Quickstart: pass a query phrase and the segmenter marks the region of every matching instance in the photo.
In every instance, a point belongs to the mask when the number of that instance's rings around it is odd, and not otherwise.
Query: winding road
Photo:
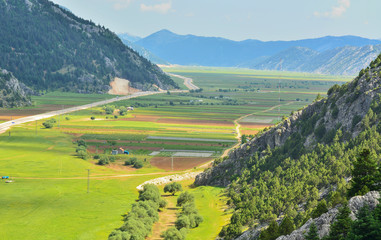
[[[184,80],[184,85],[190,90],[196,90],[201,89],[193,83],[193,79],[191,78],[185,77],[180,75],[169,73],[167,73],[168,75],[179,78]]]

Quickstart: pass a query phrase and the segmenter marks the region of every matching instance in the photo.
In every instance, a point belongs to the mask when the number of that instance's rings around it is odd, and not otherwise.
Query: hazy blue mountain
[[[289,71],[310,72],[326,74],[343,75],[354,75],[367,66],[375,58],[376,58],[381,51],[381,45],[370,45],[361,47],[348,46],[327,50],[323,52],[318,52],[307,48],[297,47],[288,49],[268,58],[260,63],[242,65],[245,67],[264,70],[282,70]]]
[[[149,60],[153,63],[158,64],[163,64],[167,65],[170,64],[166,61],[158,57],[143,47],[140,46],[134,43],[136,41],[142,38],[131,35],[127,33],[123,33],[125,34],[118,34],[118,35],[124,44],[140,54],[143,57]]]
[[[118,34],[118,35],[122,41],[136,42],[137,41],[143,38],[140,38],[142,37],[137,36],[127,33],[122,33]]]
[[[342,36],[340,37],[330,36],[313,39],[309,39],[290,41],[264,41],[254,40],[234,41],[222,38],[214,37],[203,37],[192,35],[179,35],[167,30],[161,30],[135,42],[135,44],[143,47],[151,52],[155,55],[173,64],[215,66],[252,66],[269,65],[270,61],[279,63],[279,59],[283,59],[284,69],[298,69],[298,64],[303,63],[305,58],[316,57],[322,53],[329,55],[329,51],[348,46],[357,47],[363,47],[369,45],[374,45],[381,44],[381,40],[375,40],[354,36]],[[356,69],[360,69],[367,64],[363,64],[360,66],[356,66]],[[365,58],[369,59],[376,57],[373,55]],[[317,67],[309,66],[313,69],[317,69]],[[332,59],[333,60],[339,61],[342,59]],[[269,69],[276,69],[276,67],[272,67]],[[336,56],[345,56],[346,54]],[[353,73],[358,72],[354,70]]]

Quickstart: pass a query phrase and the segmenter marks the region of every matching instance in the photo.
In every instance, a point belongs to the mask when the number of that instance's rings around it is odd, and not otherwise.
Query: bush
[[[138,169],[143,167],[144,166],[142,161],[140,160],[136,160],[133,166],[133,167]]]
[[[98,165],[105,165],[109,164],[109,158],[106,156],[101,156],[98,162]]]
[[[177,229],[188,228],[190,228],[190,221],[188,216],[184,215],[182,216],[181,216],[175,221],[175,225]]]
[[[100,159],[100,156],[97,154],[93,156],[93,159]]]
[[[91,116],[91,120],[95,120],[95,117],[93,116]]]
[[[115,108],[115,107],[111,105],[107,105],[102,109],[104,109],[106,114],[112,114],[114,112]]]
[[[182,185],[176,182],[172,182],[174,183],[170,183],[166,185],[165,184],[164,191],[165,193],[169,192],[170,193],[173,195],[175,195],[176,192],[184,190],[182,189]]]
[[[131,157],[133,158],[129,158],[129,159],[125,161],[125,165],[127,166],[130,165],[134,165],[137,160],[137,158],[135,157]]]
[[[189,202],[194,202],[194,195],[193,195],[188,192],[184,192],[180,194],[177,200],[177,206],[180,207]]]
[[[64,119],[69,121],[70,119],[70,117],[64,117],[66,118]]]
[[[42,125],[46,128],[48,129],[53,127],[55,125],[50,121],[49,120],[42,123]]]
[[[171,227],[161,234],[161,237],[165,238],[163,239],[166,240],[185,240],[186,238],[186,230],[185,228],[178,230],[177,228],[173,227]]]

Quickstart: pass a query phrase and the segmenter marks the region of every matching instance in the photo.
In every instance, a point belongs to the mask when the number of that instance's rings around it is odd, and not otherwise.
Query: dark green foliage
[[[352,120],[352,129],[354,127],[362,120],[361,116],[357,115],[355,115]]]
[[[177,228],[173,227],[171,227],[161,234],[161,237],[165,238],[163,239],[166,240],[185,240],[186,238],[187,229],[183,228],[179,230]]]
[[[165,184],[164,191],[165,193],[169,192],[170,193],[173,195],[177,194],[175,193],[183,190],[182,188],[182,185],[176,182],[171,182],[173,183],[170,183],[166,185]]]
[[[317,231],[317,228],[314,222],[310,225],[309,231],[305,237],[306,240],[318,240],[320,239]]]
[[[295,227],[291,218],[287,216],[283,219],[283,220],[279,227],[279,234],[282,235],[287,235],[291,233],[291,232],[295,230]]]
[[[110,161],[108,157],[109,156],[101,156],[98,162],[99,165],[106,165],[110,163]]]
[[[369,191],[376,190],[380,190],[381,188],[380,184],[381,180],[380,168],[379,168],[374,154],[368,148],[364,148],[360,153],[355,162],[353,163],[354,167],[352,171],[352,175],[353,177],[351,181],[351,187],[348,192],[348,196],[363,195]]]
[[[316,218],[323,214],[324,213],[328,212],[328,209],[326,201],[324,199],[320,201],[315,209],[312,213],[311,216],[312,218]]]
[[[274,240],[278,237],[280,236],[278,223],[274,220],[272,221],[271,221],[267,229],[263,230],[260,235],[259,238],[259,240]]]
[[[130,165],[134,165],[137,160],[137,158],[135,157],[131,157],[133,158],[129,158],[129,159],[125,161],[125,165],[127,166]]]
[[[325,126],[323,122],[321,122],[315,130],[314,132],[316,137],[319,139],[323,138],[326,132],[326,130]]]
[[[83,140],[79,140],[76,142],[77,144],[76,152],[79,157],[85,160],[88,158],[87,147],[87,145],[85,141]]]
[[[55,125],[50,121],[48,120],[42,123],[42,125],[46,128],[51,128]]]
[[[186,192],[181,193],[177,199],[177,206],[181,207],[182,206],[187,203],[194,202],[194,195],[189,193],[189,192],[186,191]]]
[[[111,105],[107,105],[104,107],[103,108],[106,114],[113,114],[114,110],[115,110],[115,106]]]
[[[29,8],[27,3],[23,0],[14,0],[7,2],[0,1],[0,21],[3,25],[0,29],[0,66],[14,73],[17,78],[22,80],[25,84],[38,90],[53,89],[60,89],[64,91],[101,92],[107,91],[110,80],[117,76],[131,81],[132,84],[144,88],[148,88],[158,80],[166,86],[176,86],[172,79],[164,74],[160,69],[124,45],[116,35],[104,27],[96,25],[90,21],[84,20],[61,8],[57,5],[47,0],[31,0],[33,6]]]
[[[177,203],[181,202],[183,204],[177,206],[182,206],[182,209],[178,216],[177,220],[175,221],[175,225],[178,230],[191,228],[195,228],[199,226],[199,224],[203,222],[203,219],[201,215],[199,215],[198,211],[196,208],[194,201],[194,196],[187,192],[183,192],[178,198]]]
[[[334,223],[331,225],[329,235],[324,239],[327,240],[344,240],[347,235],[351,227],[353,221],[350,217],[351,212],[347,204],[345,204],[345,205],[341,207]]]
[[[123,106],[119,107],[119,113],[122,117],[123,116],[127,114],[127,108]]]
[[[154,185],[145,185],[142,191],[139,192],[139,201],[132,205],[131,211],[125,216],[123,226],[116,230],[112,232],[109,236],[108,240],[144,240],[150,233],[152,229],[153,224],[159,220],[158,211],[160,207],[160,203],[163,199],[160,198],[159,189]]]
[[[90,119],[92,120],[95,120],[95,117],[93,116],[92,115]]]
[[[263,156],[259,157],[258,153],[244,160],[246,167],[227,189],[227,193],[230,198],[229,204],[235,208],[229,225],[225,226],[220,233],[221,238],[226,235],[228,239],[241,234],[241,229],[254,221],[267,222],[273,220],[282,213],[294,217],[296,227],[300,226],[310,218],[312,212],[317,206],[319,198],[319,189],[336,185],[338,189],[327,199],[331,201],[327,205],[334,205],[344,202],[347,191],[347,185],[345,178],[351,175],[351,169],[352,161],[365,146],[374,149],[377,155],[376,159],[380,159],[381,147],[381,136],[376,130],[376,125],[366,129],[356,137],[345,142],[340,142],[341,136],[341,130],[337,131],[334,140],[328,145],[319,144],[311,150],[291,158],[290,153],[300,150],[305,138],[299,136],[292,136],[287,144],[287,148],[278,147],[271,150],[267,149],[262,152]],[[296,212],[298,204],[304,204],[306,211]]]
[[[138,168],[138,169],[143,167],[144,165],[143,161],[138,159],[134,157],[133,158],[129,158],[129,159],[125,161],[125,165],[127,166],[129,165],[133,165],[134,168]]]
[[[335,120],[338,116],[339,110],[337,106],[335,106],[332,111],[332,116]]]
[[[354,221],[348,234],[346,240],[362,240],[373,239],[377,240],[381,239],[381,224],[379,212],[380,205],[379,203],[375,211],[370,212],[369,206],[365,206],[360,209],[357,215],[357,219],[358,220]]]

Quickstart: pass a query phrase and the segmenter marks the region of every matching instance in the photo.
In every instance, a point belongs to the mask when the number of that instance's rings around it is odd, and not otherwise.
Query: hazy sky
[[[291,40],[307,38],[312,38],[329,35],[354,35],[371,38],[381,39],[381,0],[376,0],[53,0],[54,2],[70,9],[74,14],[104,26],[117,33],[127,32],[131,34],[143,37],[162,29],[167,29],[179,34],[191,34],[203,36],[216,36],[236,40],[252,39],[267,40]]]

